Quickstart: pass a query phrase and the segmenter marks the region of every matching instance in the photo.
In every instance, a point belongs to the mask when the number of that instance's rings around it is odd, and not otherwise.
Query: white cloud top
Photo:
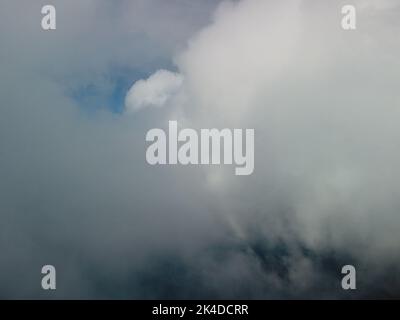
[[[159,70],[145,80],[139,80],[135,82],[126,95],[125,104],[128,112],[135,111],[149,107],[164,107],[178,91],[181,87],[183,82],[183,78],[180,74],[164,70]]]

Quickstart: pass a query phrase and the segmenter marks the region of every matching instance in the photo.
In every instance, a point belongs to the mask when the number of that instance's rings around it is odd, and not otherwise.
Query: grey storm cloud
[[[43,32],[40,27],[42,1],[2,1],[0,7],[0,149],[0,298],[299,298],[398,297],[400,260],[399,169],[399,94],[396,86],[400,73],[399,54],[400,8],[396,1],[353,1],[357,9],[357,30],[346,32],[340,26],[342,1],[263,1],[259,0],[227,1],[55,1],[57,12],[57,31]],[[184,126],[199,128],[255,128],[255,172],[249,177],[236,177],[224,166],[149,166],[145,160],[145,134],[150,128],[165,127],[172,118]],[[137,76],[126,91],[126,109],[120,113],[111,112],[102,96],[94,102],[101,104],[94,113],[86,112],[84,104],[71,96],[71,92],[95,84],[101,95],[111,91],[115,85],[112,74],[126,69]],[[350,293],[340,288],[341,266],[354,263],[358,273],[358,291]],[[48,293],[40,289],[40,268],[45,264],[53,264],[57,270],[57,291]]]

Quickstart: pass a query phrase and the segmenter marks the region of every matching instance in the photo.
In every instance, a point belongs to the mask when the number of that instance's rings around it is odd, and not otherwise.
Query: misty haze
[[[376,0],[328,1],[298,0],[277,1],[261,0],[217,1],[173,0],[68,0],[0,0],[0,298],[7,299],[189,299],[400,298],[400,94],[400,2],[396,0]],[[157,127],[167,131],[170,120],[177,121],[180,128],[244,129],[254,129],[254,173],[235,176],[236,165],[150,165],[146,160],[146,133]],[[57,273],[57,290],[42,290],[42,266],[53,265]],[[342,5],[353,4],[357,13],[356,28],[342,29]],[[346,265],[355,266],[357,289],[342,289],[342,268]],[[57,24],[47,30],[42,29],[42,7],[50,3],[55,7]]]

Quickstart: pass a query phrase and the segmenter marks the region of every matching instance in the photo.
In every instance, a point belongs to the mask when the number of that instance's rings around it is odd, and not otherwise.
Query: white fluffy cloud
[[[247,225],[252,225],[256,221],[267,237],[277,239],[293,236],[293,232],[309,246],[321,250],[334,247],[363,254],[374,243],[374,254],[389,256],[394,254],[399,238],[389,225],[399,225],[398,201],[390,195],[400,188],[394,177],[400,178],[396,169],[400,155],[397,149],[393,149],[393,139],[399,135],[398,118],[398,95],[393,86],[400,71],[397,58],[400,48],[397,39],[399,24],[394,19],[396,9],[393,1],[382,1],[378,7],[357,1],[358,29],[349,33],[341,29],[341,1],[319,5],[300,0],[275,2],[258,0],[247,0],[234,3],[225,1],[217,11],[213,22],[190,40],[187,48],[175,57],[178,70],[186,79],[180,90],[185,93],[185,100],[171,101],[170,106],[184,110],[185,118],[198,127],[254,127],[256,131],[256,153],[255,176],[241,181],[224,174],[222,169],[210,169],[208,173],[220,181],[214,191],[228,219],[243,235]],[[281,230],[282,206],[289,215],[290,224]],[[254,221],[248,217],[259,210],[265,213],[253,217]],[[346,246],[349,242],[358,243],[353,247]],[[377,158],[374,150],[379,150],[381,157]],[[236,202],[239,195],[245,202]],[[376,219],[377,212],[385,219]]]
[[[145,80],[139,80],[135,82],[126,95],[125,104],[127,111],[136,111],[148,107],[162,107],[174,98],[175,94],[179,92],[183,82],[183,78],[182,75],[165,70],[158,70],[158,71]]]

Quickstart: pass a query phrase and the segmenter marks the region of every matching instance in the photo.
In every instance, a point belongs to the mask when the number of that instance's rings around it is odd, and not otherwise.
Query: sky
[[[162,0],[0,1],[0,298],[11,299],[181,299],[276,299],[315,298],[320,299],[399,298],[400,290],[400,188],[399,107],[400,5],[397,0],[331,1],[299,0],[283,1],[253,0],[226,1]],[[231,166],[152,166],[146,163],[146,132],[153,128],[168,128],[168,120],[177,120],[181,128],[253,128],[255,132],[255,170],[251,176],[234,176]],[[357,8],[357,30],[344,31],[341,27],[341,6],[352,3]],[[51,2],[57,11],[57,30],[41,30],[41,7]],[[57,271],[57,290],[45,291],[40,287],[42,265],[54,265]],[[341,286],[341,266],[353,264],[357,271],[357,290],[343,290]]]

